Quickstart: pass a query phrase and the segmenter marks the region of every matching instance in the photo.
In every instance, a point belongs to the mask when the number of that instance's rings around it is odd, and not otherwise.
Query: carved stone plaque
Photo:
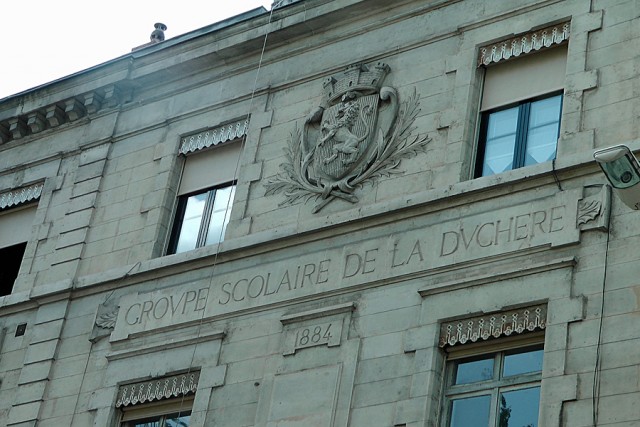
[[[359,64],[348,67],[342,75],[328,78],[324,84],[324,103],[311,112],[304,122],[302,131],[296,130],[291,136],[286,152],[287,162],[281,165],[282,172],[266,182],[266,195],[284,193],[285,199],[281,205],[312,199],[320,200],[313,209],[314,214],[336,198],[353,203],[358,201],[355,191],[366,182],[382,176],[400,172],[397,167],[401,160],[424,150],[430,139],[425,136],[413,136],[413,123],[419,111],[418,98],[415,93],[400,105],[396,89],[383,85],[386,76],[390,71],[390,67],[382,62],[372,66]]]

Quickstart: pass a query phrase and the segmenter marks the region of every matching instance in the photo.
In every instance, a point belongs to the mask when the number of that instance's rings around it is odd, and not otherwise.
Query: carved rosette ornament
[[[546,329],[546,321],[547,309],[546,304],[530,307],[466,319],[442,323],[440,331],[439,347],[442,347],[481,341],[485,341],[492,338],[514,335]]]
[[[359,202],[354,192],[364,184],[382,176],[401,173],[397,168],[401,160],[425,150],[430,139],[426,136],[412,135],[414,121],[419,111],[418,97],[415,93],[400,105],[396,89],[382,85],[390,69],[385,63],[379,63],[374,66],[352,65],[338,78],[330,77],[324,83],[324,102],[305,118],[302,130],[298,129],[291,134],[286,152],[287,162],[280,165],[282,172],[266,182],[266,195],[284,193],[285,199],[280,206],[313,199],[319,200],[312,211],[316,213],[333,200],[337,198],[353,203]]]

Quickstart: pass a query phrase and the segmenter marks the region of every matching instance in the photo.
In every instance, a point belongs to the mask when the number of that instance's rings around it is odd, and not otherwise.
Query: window
[[[538,427],[538,416],[540,397],[540,386],[543,356],[543,349],[541,343],[531,345],[529,341],[529,346],[476,355],[450,353],[447,365],[447,384],[445,393],[446,417],[444,427],[506,427],[513,426]]]
[[[193,398],[178,399],[133,407],[123,409],[121,418],[120,427],[189,427]]]
[[[0,257],[3,267],[0,271],[0,296],[10,295],[12,291],[14,283],[17,277],[25,250],[26,246],[31,234],[33,221],[35,216],[36,208],[34,205],[22,208],[14,208],[4,211],[0,211]]]
[[[553,160],[556,155],[556,149],[559,132],[566,64],[566,44],[491,66],[486,69],[482,101],[478,151],[476,158],[475,177],[487,176],[526,166]]]
[[[481,138],[477,169],[481,172],[479,176],[487,176],[526,166],[553,160],[556,155],[556,147],[559,134],[560,116],[562,101],[562,94],[545,98],[522,102],[515,106],[483,113],[481,125]]]
[[[199,150],[186,157],[181,182],[178,193],[178,202],[168,248],[168,254],[179,253],[223,241],[226,228],[229,220],[235,192],[235,174],[241,147],[241,143],[231,142],[203,150]]]
[[[186,373],[120,386],[118,392],[115,406],[119,409],[118,427],[189,427],[194,398],[198,386],[200,371]]]
[[[207,245],[222,242],[229,219],[229,215],[235,191],[235,185],[229,184],[201,192],[189,195],[180,196],[177,209],[174,230],[170,243],[170,253],[179,253]]]

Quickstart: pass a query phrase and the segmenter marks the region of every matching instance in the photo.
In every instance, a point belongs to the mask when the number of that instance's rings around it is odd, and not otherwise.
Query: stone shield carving
[[[282,172],[266,181],[266,195],[284,193],[285,199],[280,205],[291,204],[312,199],[320,200],[313,208],[313,213],[317,213],[332,200],[339,198],[355,204],[359,198],[353,193],[365,183],[381,176],[402,173],[397,168],[401,159],[412,156],[425,149],[430,140],[427,136],[412,135],[414,121],[419,111],[418,96],[414,93],[400,105],[397,92],[393,87],[383,86],[384,79],[390,71],[389,66],[380,62],[374,66],[358,65],[351,66],[339,77],[331,77],[324,82],[324,103],[307,116],[301,129],[296,129],[290,137],[288,146],[285,150],[287,162],[280,165]]]

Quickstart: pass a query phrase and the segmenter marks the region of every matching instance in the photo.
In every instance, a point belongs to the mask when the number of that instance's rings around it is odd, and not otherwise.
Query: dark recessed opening
[[[26,246],[26,242],[4,248],[0,248],[0,260],[2,260],[2,268],[0,268],[0,296],[9,295],[12,291],[14,283],[17,277]]]
[[[17,326],[15,334],[15,337],[23,336],[25,333],[27,325],[26,323],[22,323]]]

